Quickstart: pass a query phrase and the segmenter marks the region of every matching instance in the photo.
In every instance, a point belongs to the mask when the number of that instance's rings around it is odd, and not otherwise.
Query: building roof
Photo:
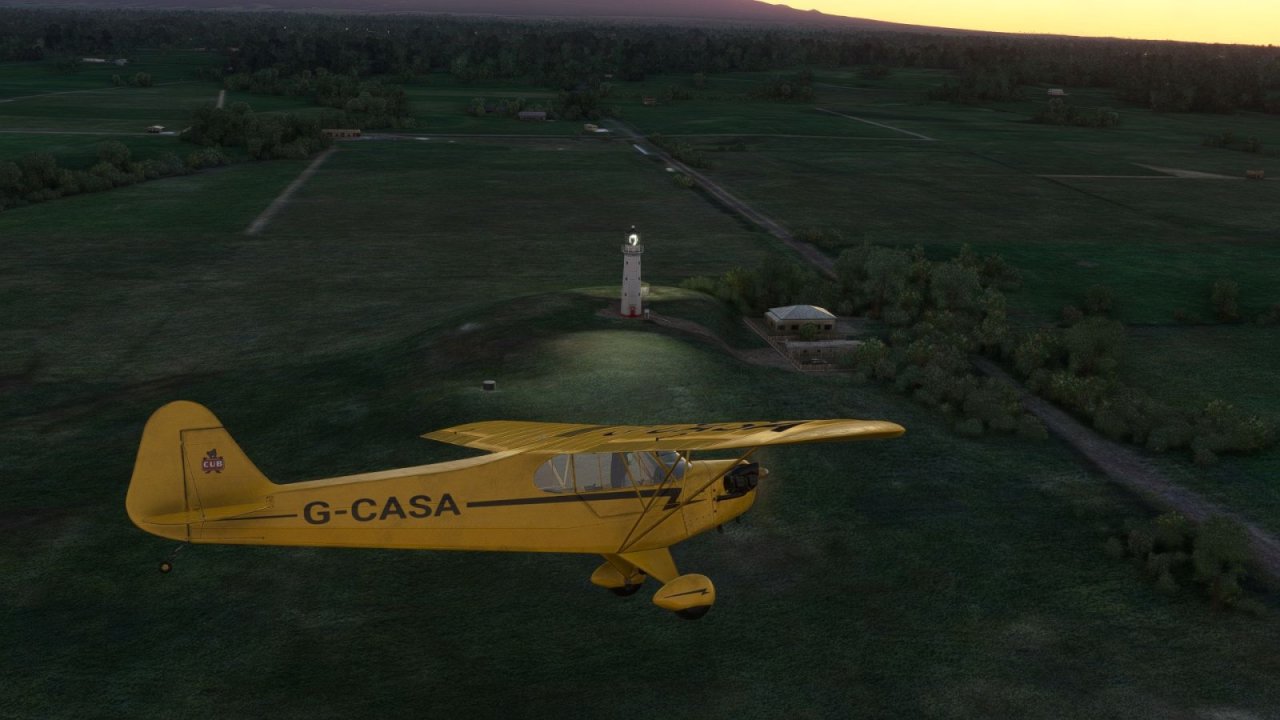
[[[793,305],[783,307],[771,308],[766,315],[777,322],[826,321],[834,321],[836,316],[823,308],[810,305]]]

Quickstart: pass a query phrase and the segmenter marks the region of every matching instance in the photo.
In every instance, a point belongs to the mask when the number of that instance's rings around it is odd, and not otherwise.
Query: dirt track
[[[984,374],[1007,383],[1018,391],[1023,407],[1041,420],[1049,431],[1066,442],[1114,482],[1140,495],[1157,506],[1178,512],[1199,523],[1213,516],[1227,516],[1242,524],[1247,530],[1258,569],[1276,583],[1280,583],[1280,540],[1241,516],[1205,499],[1196,493],[1175,483],[1147,463],[1139,453],[1130,447],[1104,438],[1064,411],[1045,400],[1028,392],[1001,368],[988,360],[979,357],[974,363]]]
[[[330,147],[315,158],[277,197],[250,225],[245,231],[245,235],[256,235],[263,231],[279,211],[283,209],[295,192],[303,186],[318,169],[320,165],[332,155],[337,147]]]

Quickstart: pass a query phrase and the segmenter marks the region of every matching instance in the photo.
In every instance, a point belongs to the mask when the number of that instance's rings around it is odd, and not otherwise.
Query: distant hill
[[[45,0],[41,6],[83,7],[253,10],[336,11],[387,13],[437,13],[513,17],[577,18],[741,22],[822,26],[836,28],[942,32],[953,33],[958,31],[825,14],[815,11],[802,11],[784,5],[748,0]],[[12,4],[0,0],[0,5]]]

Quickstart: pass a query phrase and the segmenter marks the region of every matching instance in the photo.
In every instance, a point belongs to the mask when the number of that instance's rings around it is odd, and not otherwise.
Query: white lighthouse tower
[[[625,317],[638,317],[642,315],[641,257],[643,250],[639,235],[633,225],[622,249],[624,260],[620,314]]]

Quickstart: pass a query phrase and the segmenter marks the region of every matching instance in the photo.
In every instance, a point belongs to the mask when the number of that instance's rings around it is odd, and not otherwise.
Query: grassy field
[[[1114,106],[1122,113],[1122,125],[1109,129],[1054,127],[1027,122],[1042,105],[1044,88],[1027,88],[1027,100],[974,107],[927,101],[926,92],[947,79],[937,71],[901,71],[871,81],[854,71],[817,73],[813,104],[781,104],[749,100],[744,93],[757,79],[712,77],[696,99],[648,108],[636,101],[627,107],[627,121],[648,133],[672,133],[711,118],[710,136],[686,139],[705,151],[709,175],[743,199],[794,230],[829,228],[841,231],[845,241],[823,248],[833,255],[863,242],[902,246],[922,245],[933,258],[950,257],[965,243],[982,253],[999,252],[1023,273],[1023,287],[1009,296],[1012,318],[1027,326],[1057,321],[1064,304],[1081,305],[1088,287],[1099,283],[1115,291],[1118,319],[1156,327],[1134,333],[1128,378],[1157,396],[1188,407],[1199,407],[1212,396],[1272,418],[1280,417],[1280,388],[1261,380],[1276,374],[1275,333],[1250,326],[1206,330],[1174,324],[1175,313],[1203,320],[1214,317],[1208,294],[1216,279],[1233,279],[1240,287],[1241,314],[1249,320],[1280,299],[1273,270],[1280,262],[1273,209],[1280,200],[1280,183],[1243,181],[1245,168],[1268,168],[1280,143],[1280,123],[1259,114],[1216,115],[1160,114],[1120,103],[1100,89],[1070,89],[1074,102],[1086,106]],[[1181,457],[1170,460],[1170,470],[1200,491],[1280,531],[1279,459],[1273,450],[1258,457],[1229,459],[1209,470],[1194,468]],[[1204,147],[1202,139],[1225,131],[1259,138],[1270,151],[1261,155]],[[904,131],[873,142],[833,137],[845,132],[888,127]],[[774,136],[757,136],[760,120],[788,113],[794,120]],[[1221,175],[1226,178],[1178,178],[1169,170]],[[745,151],[716,152],[726,141],[743,140]],[[621,97],[658,92],[658,81],[653,81]],[[787,137],[792,127],[823,138]]]
[[[1084,288],[1096,283],[1109,284],[1125,297],[1120,316],[1135,322],[1168,322],[1176,310],[1204,314],[1208,288],[1217,277],[1233,277],[1251,296],[1249,310],[1255,313],[1275,301],[1271,269],[1279,259],[1271,209],[1280,199],[1280,183],[1176,178],[1151,167],[1242,177],[1246,168],[1264,168],[1275,158],[1201,146],[1202,138],[1228,130],[1259,138],[1272,148],[1280,144],[1280,124],[1258,115],[1219,116],[1161,115],[1115,103],[1124,117],[1120,127],[1106,130],[1037,125],[1026,121],[1043,104],[1038,99],[977,108],[925,100],[926,89],[943,82],[939,73],[904,71],[871,83],[848,73],[818,73],[813,104],[766,103],[719,91],[734,79],[711,78],[706,96],[652,108],[633,101],[626,108],[626,120],[648,133],[707,133],[702,146],[711,151],[722,138],[741,137],[748,144],[745,152],[710,152],[710,174],[736,194],[792,228],[834,228],[843,232],[847,244],[827,248],[833,253],[862,242],[923,246],[936,256],[950,255],[966,242],[983,252],[1001,252],[1027,275],[1026,289],[1014,299],[1016,307],[1043,317],[1055,317],[1064,303],[1079,302]],[[1102,102],[1097,93],[1085,90],[1077,103]],[[753,136],[758,133],[822,135],[818,138]],[[935,139],[931,142],[879,126],[887,126]],[[837,138],[864,134],[876,141]],[[820,112],[818,108],[834,110],[851,118]]]
[[[749,366],[698,340],[597,314],[617,281],[619,245],[628,224],[642,229],[655,309],[719,329],[736,346],[755,344],[713,300],[661,288],[685,277],[787,257],[772,240],[682,188],[623,141],[549,138],[442,139],[343,143],[260,236],[243,231],[306,163],[253,163],[0,213],[0,444],[1,644],[0,716],[83,717],[442,715],[462,717],[629,716],[650,711],[678,717],[1267,717],[1280,709],[1279,602],[1262,618],[1211,611],[1194,593],[1162,596],[1131,566],[1104,556],[1105,538],[1149,511],[1090,472],[1061,444],[1013,439],[962,440],[930,413],[878,386]],[[173,546],[130,526],[122,505],[141,426],[153,408],[180,397],[208,404],[268,476],[279,482],[454,458],[461,451],[416,437],[446,424],[496,418],[636,423],[801,417],[886,417],[910,428],[895,442],[772,449],[760,459],[774,471],[745,522],[675,549],[682,570],[711,576],[720,600],[704,621],[684,623],[651,606],[648,592],[623,600],[588,585],[596,557],[196,546],[181,551],[171,576],[154,570]],[[861,162],[937,162],[958,175],[971,169],[941,120],[910,125],[939,141],[847,139],[812,145],[802,139],[753,139],[746,153],[717,153],[713,174],[790,225],[821,221],[809,215],[838,200],[848,221],[874,203],[900,203],[883,171],[855,171]],[[1134,376],[1196,402],[1202,393],[1230,396],[1259,411],[1276,407],[1272,332],[1245,328],[1146,329]],[[1055,310],[1034,278],[1083,238],[1042,239],[1014,259],[1029,277],[1016,302],[1031,319]],[[1175,463],[1187,483],[1225,487],[1232,472],[1250,474],[1232,486],[1234,508],[1248,501],[1272,455],[1197,472]],[[1245,277],[1268,258],[1265,241],[1232,224],[1226,264]],[[1044,202],[1075,223],[1098,223],[1094,201],[1048,182]],[[795,107],[815,134],[876,132],[876,127]],[[1195,267],[1211,243],[1181,241],[1188,258],[1126,256]],[[902,98],[894,76],[861,94]],[[924,108],[926,114],[975,116],[978,108]],[[1122,281],[1124,269],[1104,262],[1088,269]],[[758,117],[756,128],[782,122],[761,102]],[[939,254],[958,246],[949,235],[928,243]],[[481,393],[480,380],[497,379],[499,393]],[[1095,237],[1095,254],[1122,240]],[[856,76],[831,75],[820,82],[858,83]],[[1156,312],[1125,304],[1126,318]],[[1023,179],[997,162],[971,161]]]

